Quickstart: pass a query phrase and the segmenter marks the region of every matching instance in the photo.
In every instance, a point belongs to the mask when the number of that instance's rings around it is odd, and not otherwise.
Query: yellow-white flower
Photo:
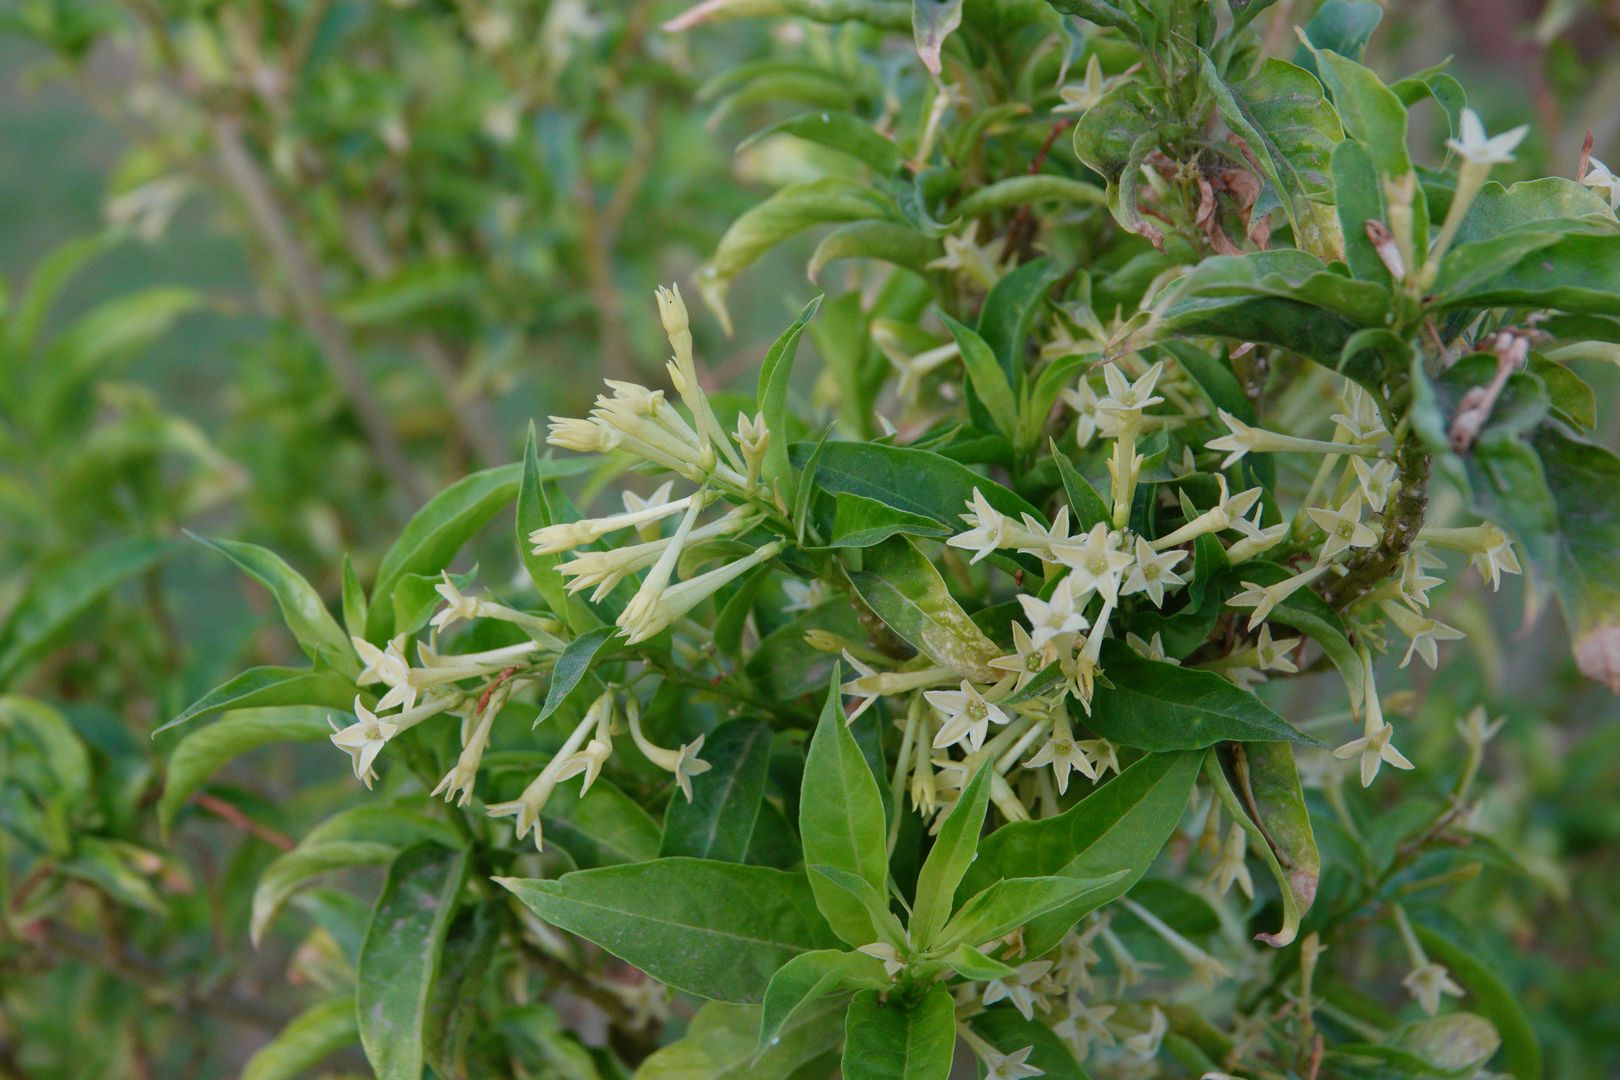
[[[1030,627],[1031,651],[1039,650],[1049,642],[1085,629],[1090,624],[1077,608],[1072,575],[1059,581],[1050,598],[1044,601],[1035,596],[1020,593],[1016,598]]]
[[[1252,899],[1255,893],[1252,876],[1246,864],[1246,852],[1247,836],[1241,825],[1235,820],[1231,825],[1221,851],[1221,856],[1211,875],[1211,882],[1218,894],[1225,895],[1235,882],[1247,898]]]
[[[1122,594],[1127,595],[1145,591],[1156,607],[1162,606],[1166,586],[1183,586],[1186,581],[1172,569],[1185,557],[1186,552],[1180,549],[1170,549],[1162,553],[1156,552],[1151,544],[1143,537],[1136,536],[1134,562],[1121,590]]]
[[[1008,546],[1011,521],[988,503],[979,488],[975,487],[969,504],[970,512],[961,516],[962,521],[970,526],[969,530],[953,536],[946,541],[949,546],[975,552],[969,563],[976,563],[999,548]]]
[[[1612,211],[1620,212],[1620,180],[1610,169],[1597,159],[1590,159],[1586,173],[1581,178],[1581,183],[1606,199]]]
[[[1089,59],[1085,72],[1079,82],[1060,86],[1059,93],[1062,103],[1052,109],[1052,113],[1086,113],[1098,103],[1108,91],[1123,80],[1124,76],[1103,77],[1098,56],[1094,52]]]
[[[1123,1044],[1124,1048],[1133,1054],[1143,1059],[1150,1059],[1157,1055],[1165,1035],[1168,1031],[1168,1023],[1165,1015],[1157,1004],[1151,1006],[1148,1028],[1142,1032],[1127,1038]]]
[[[1269,586],[1264,586],[1248,581],[1241,582],[1245,589],[1228,600],[1229,606],[1254,608],[1247,627],[1252,630],[1260,626],[1278,604],[1282,603],[1297,590],[1304,587],[1328,570],[1327,563],[1319,563],[1307,569]]]
[[[1119,549],[1121,535],[1110,531],[1106,522],[1097,522],[1086,536],[1053,546],[1052,552],[1059,562],[1070,568],[1069,577],[1075,597],[1080,598],[1095,590],[1110,606],[1117,603],[1121,581],[1125,570],[1133,561],[1132,555]]]
[[[1142,375],[1133,381],[1128,379],[1116,364],[1105,365],[1103,370],[1108,392],[1097,404],[1098,412],[1109,417],[1121,427],[1137,425],[1145,409],[1165,399],[1152,393],[1165,367],[1161,361],[1155,363]]]
[[[1466,636],[1462,632],[1435,619],[1416,614],[1404,605],[1390,601],[1381,605],[1384,612],[1411,641],[1399,666],[1403,668],[1408,666],[1414,654],[1421,656],[1431,669],[1437,668],[1439,641],[1459,640]]]
[[[1307,507],[1307,514],[1327,535],[1319,557],[1325,561],[1346,550],[1374,546],[1378,540],[1377,534],[1368,526],[1361,522],[1362,502],[1360,491],[1351,494],[1338,509]]]
[[[1023,764],[1026,769],[1037,769],[1047,765],[1052,768],[1060,795],[1066,793],[1071,771],[1078,771],[1089,780],[1097,780],[1096,767],[1084,750],[1074,739],[1066,710],[1060,705],[1053,713],[1053,726],[1050,736],[1037,753]]]
[[[1497,136],[1488,136],[1477,113],[1470,108],[1465,108],[1462,113],[1459,138],[1449,138],[1445,144],[1469,163],[1478,166],[1487,166],[1510,163],[1514,160],[1512,152],[1522,141],[1529,131],[1528,125],[1522,125]]]
[[[559,523],[533,531],[528,538],[535,555],[557,554],[592,543],[603,536],[619,530],[647,525],[688,509],[693,504],[694,495],[672,501],[651,502],[636,509],[599,518]]]
[[[1032,1020],[1038,999],[1035,987],[1046,976],[1053,964],[1049,961],[1031,961],[1018,966],[1010,976],[986,981],[981,992],[981,1005],[988,1007],[1003,1000],[1007,1001],[1027,1020]]]
[[[1084,1062],[1093,1043],[1106,1046],[1115,1045],[1115,1038],[1104,1023],[1118,1010],[1114,1005],[1101,1005],[1088,1007],[1076,996],[1070,996],[1065,1017],[1052,1028],[1053,1033],[1065,1042],[1078,1060]]]
[[[372,768],[373,763],[389,740],[400,731],[396,724],[381,720],[361,703],[357,696],[353,708],[357,722],[341,729],[329,718],[334,731],[330,737],[333,744],[344,750],[350,757],[355,776],[371,788],[376,775]]]
[[[1430,960],[1414,968],[1402,981],[1403,985],[1428,1015],[1433,1016],[1438,1012],[1442,995],[1463,996],[1465,992],[1450,976],[1447,968]]]
[[[886,975],[892,978],[907,966],[906,960],[902,956],[894,945],[887,942],[879,941],[858,947],[857,951],[877,959],[881,961]]]
[[[1363,735],[1334,750],[1334,756],[1341,759],[1359,756],[1361,779],[1364,787],[1369,786],[1377,774],[1381,765],[1386,762],[1396,768],[1406,770],[1414,768],[1413,764],[1395,747],[1392,741],[1394,729],[1389,723],[1381,721],[1375,724],[1370,723]]]
[[[1099,399],[1086,377],[1082,375],[1074,388],[1064,390],[1061,395],[1063,402],[1073,409],[1077,416],[1075,436],[1078,447],[1085,450],[1096,437],[1101,424],[1098,409]]]
[[[641,730],[639,719],[639,709],[632,700],[626,707],[632,739],[645,757],[655,765],[673,774],[677,785],[689,803],[692,799],[691,778],[709,771],[711,765],[698,757],[705,738],[702,734],[691,742],[682,744],[677,751],[660,747],[648,740]]]
[[[970,752],[977,753],[983,745],[990,723],[1006,725],[1010,718],[1000,707],[987,701],[969,681],[963,679],[958,690],[940,690],[926,691],[924,697],[942,718],[943,722],[932,743],[934,749],[943,749],[965,741]]]

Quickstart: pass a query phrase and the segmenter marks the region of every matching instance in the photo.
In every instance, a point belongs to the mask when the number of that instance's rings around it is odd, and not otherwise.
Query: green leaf
[[[179,810],[216,770],[227,762],[255,748],[280,742],[302,742],[323,740],[331,734],[325,709],[296,706],[281,706],[231,712],[215,723],[187,734],[178,742],[169,756],[167,775],[157,809],[162,830],[166,836]]]
[[[887,858],[885,818],[878,782],[848,727],[843,714],[835,669],[833,683],[808,749],[801,788],[799,823],[806,865],[823,865],[852,874],[870,886],[880,898],[887,893]],[[878,941],[877,930],[863,906],[820,875],[812,875],[809,882],[820,910],[836,934],[853,947]]]
[[[1119,744],[1156,752],[1201,749],[1222,741],[1255,742],[1286,741],[1318,746],[1318,741],[1296,729],[1257,698],[1212,671],[1201,671],[1141,657],[1121,641],[1104,642],[1100,665],[1114,687],[1097,686],[1090,716],[1081,718],[1094,732]]]
[[[130,539],[115,541],[96,550],[53,565],[33,568],[23,579],[23,589],[0,625],[0,689],[10,684],[33,662],[59,643],[77,619],[120,583],[149,569],[173,550],[172,544],[164,541]]]
[[[820,273],[828,265],[838,260],[854,258],[873,259],[891,263],[920,275],[928,275],[930,263],[941,256],[940,241],[919,231],[911,225],[869,220],[848,223],[829,232],[814,249],[807,266],[807,275],[813,284],[819,281]]]
[[[795,490],[795,481],[788,460],[788,419],[787,396],[799,341],[805,328],[820,306],[821,298],[817,297],[808,303],[793,324],[777,339],[768,352],[761,368],[758,389],[758,405],[770,433],[762,470],[763,478],[781,498],[784,506],[792,504]]]
[[[537,432],[532,421],[527,434],[515,516],[516,542],[523,565],[549,609],[576,629],[574,622],[575,608],[571,606],[562,577],[555,571],[563,557],[559,554],[536,555],[528,538],[532,533],[556,523],[547,500],[543,485],[542,469],[537,450]]]
[[[1139,880],[1172,834],[1185,811],[1204,755],[1200,753],[1169,753],[1146,756],[1074,806],[1056,817],[1006,824],[981,841],[979,854],[957,892],[960,897],[976,894],[999,879],[1024,875],[1061,875],[1091,880],[1125,867],[1131,872],[1110,890],[1116,899]],[[1026,929],[1024,939],[1027,955],[1035,959],[1051,949],[1090,908],[1088,899],[1042,918]]]
[[[786,1025],[796,1017],[802,1009],[826,995],[854,989],[881,989],[891,984],[880,961],[863,953],[830,949],[801,954],[788,961],[772,976],[763,1000],[758,1041],[760,1052],[766,1051]]]
[[[941,73],[941,53],[945,40],[961,24],[963,0],[912,0],[912,26],[915,45],[919,56],[930,73],[937,76]]]
[[[904,154],[894,142],[875,131],[870,123],[851,113],[832,110],[820,110],[801,114],[770,126],[745,139],[736,149],[741,153],[773,135],[785,134],[810,141],[853,157],[885,176],[893,175],[904,164]]]
[[[1308,71],[1279,59],[1267,59],[1255,75],[1233,86],[1225,85],[1209,55],[1202,55],[1201,77],[1228,127],[1246,142],[1280,199],[1301,248],[1326,259],[1336,257],[1343,244],[1337,235],[1332,208],[1315,202],[1310,197],[1330,190],[1329,167],[1334,145],[1344,137],[1337,116],[1323,95],[1320,84]]]
[[[634,1080],[755,1080],[759,1078],[797,1078],[799,1070],[836,1049],[844,1034],[842,1020],[846,1007],[842,999],[826,998],[806,1006],[785,1023],[770,1046],[756,1057],[756,1033],[760,1024],[760,1008],[712,1001],[699,1010],[682,1038],[652,1054],[636,1071]]]
[[[963,528],[961,519],[976,487],[995,510],[1016,517],[1026,512],[1045,525],[1045,517],[1031,504],[1007,488],[946,457],[922,449],[878,443],[828,442],[821,447],[821,458],[815,472],[815,481],[822,490],[834,494],[845,492],[877,501],[899,510],[930,518],[955,533]],[[797,443],[790,450],[795,464],[803,464],[813,452],[813,444]]]
[[[426,1008],[432,986],[440,968],[445,937],[468,871],[469,854],[426,842],[405,849],[394,861],[373,912],[357,963],[355,1006],[362,1045],[379,1080],[419,1080],[423,1071]]]
[[[569,853],[581,869],[647,861],[659,855],[660,827],[641,805],[608,780],[599,778],[582,797],[573,786],[556,788],[540,815],[546,843],[555,843]]]
[[[462,907],[446,934],[441,965],[427,1002],[427,1018],[424,1028],[424,1055],[431,1069],[439,1077],[469,1076],[464,1050],[471,1037],[484,1034],[484,1015],[480,1008],[480,1000],[508,922],[507,906],[498,899]]]
[[[918,1000],[904,1005],[895,997],[882,1002],[874,989],[856,993],[846,1017],[846,1034],[841,1073],[844,1080],[945,1080],[950,1075],[956,1040],[956,1022],[953,997],[943,984],[936,983]]]
[[[1415,929],[1420,942],[1431,958],[1444,965],[1469,994],[1469,1002],[1489,1020],[1501,1039],[1504,1071],[1520,1080],[1538,1080],[1542,1075],[1542,1053],[1535,1030],[1514,992],[1508,988],[1494,972],[1477,958],[1476,954],[1427,926],[1417,925]]]
[[[1010,375],[999,363],[992,349],[976,332],[946,316],[942,317],[956,340],[975,400],[980,403],[997,430],[1010,439],[1016,436],[1018,429],[1018,407],[1011,380],[1017,375]]]
[[[1119,895],[1119,889],[1130,874],[1129,868],[1121,867],[1108,874],[1094,878],[1071,876],[1035,876],[1004,878],[969,898],[952,917],[940,935],[944,943],[963,943],[979,947],[1031,922],[1040,916],[1059,908],[1066,910],[1082,906],[1092,909]]]
[[[330,671],[262,666],[250,668],[210,691],[177,716],[153,731],[153,737],[197,719],[228,710],[290,705],[322,706],[349,710],[359,690],[351,679]]]
[[[408,573],[434,575],[446,567],[465,543],[501,508],[517,496],[525,465],[516,463],[474,473],[450,485],[427,502],[412,518],[381,560],[372,591],[372,601],[368,615],[367,638],[375,643],[385,641],[393,632],[392,592],[399,579]]]
[[[1390,270],[1381,259],[1365,228],[1369,220],[1387,225],[1387,213],[1382,186],[1374,160],[1364,144],[1354,140],[1344,140],[1334,149],[1331,163],[1337,212],[1344,243],[1345,259],[1356,279],[1378,283],[1388,287],[1392,281]]]
[[[342,613],[345,632],[352,637],[363,637],[365,630],[367,603],[366,595],[355,570],[351,557],[345,553],[342,568]]]
[[[1434,288],[1438,310],[1500,306],[1523,306],[1581,314],[1620,315],[1620,231],[1596,223],[1587,231],[1542,232],[1531,226],[1451,250],[1443,261]],[[1512,261],[1486,258],[1496,251],[1506,251]]]
[[[1321,861],[1297,771],[1292,747],[1283,743],[1254,743],[1224,749],[1206,762],[1206,772],[1224,771],[1227,785],[1215,781],[1215,787],[1232,815],[1247,831],[1251,845],[1262,852],[1277,882],[1283,900],[1284,924],[1279,932],[1256,934],[1257,939],[1277,948],[1293,943],[1301,920],[1314,901],[1321,874]]]
[[[292,1020],[267,1044],[254,1053],[243,1069],[240,1080],[296,1080],[311,1073],[324,1059],[353,1043],[358,1036],[354,1002],[351,996],[333,998],[310,1007]]]
[[[1615,660],[1620,632],[1620,561],[1613,556],[1620,548],[1620,458],[1605,448],[1581,438],[1556,424],[1543,424],[1532,438],[1556,512],[1559,560],[1555,586],[1570,625],[1577,662],[1582,672],[1620,692],[1620,665]]]
[[[987,664],[1002,653],[952,597],[940,573],[908,537],[896,536],[865,550],[862,569],[844,571],[857,594],[892,631],[933,661],[977,682],[994,682],[998,674]]]
[[[962,219],[969,220],[1001,210],[1017,208],[1045,201],[1054,201],[1087,205],[1107,205],[1106,193],[1094,185],[1070,178],[1047,174],[1008,177],[971,192],[961,199],[954,209]]]
[[[1371,0],[1326,0],[1313,15],[1304,28],[1305,35],[1313,46],[1359,61],[1373,32],[1381,20],[1383,8]],[[1302,44],[1296,50],[1293,62],[1314,71],[1315,67],[1312,51]]]
[[[613,626],[603,626],[585,632],[568,643],[558,656],[553,667],[544,702],[534,722],[536,726],[551,717],[587,675],[597,654],[619,630]]]
[[[876,500],[844,492],[837,492],[834,497],[834,513],[828,547],[864,548],[873,546],[895,535],[909,535],[937,539],[947,537],[951,532],[931,518],[898,509]]]
[[[1111,521],[1111,514],[1107,505],[1093,486],[1076,471],[1068,456],[1057,448],[1053,440],[1050,444],[1053,458],[1056,464],[1075,523],[1076,534],[1087,531],[1100,522]]]
[[[722,237],[708,265],[702,271],[702,293],[729,334],[732,325],[723,299],[730,281],[761,256],[784,241],[814,226],[870,219],[895,220],[899,217],[891,200],[865,184],[836,176],[788,184],[735,220]]]
[[[980,767],[941,825],[935,842],[918,876],[910,928],[914,946],[923,951],[932,947],[949,919],[957,889],[975,857],[988,806],[992,768],[988,762]]]
[[[692,800],[671,799],[665,814],[660,856],[688,856],[734,862],[744,861],[760,810],[769,766],[773,734],[770,726],[760,721],[738,720],[717,726],[706,739],[703,756],[712,768],[692,780]]]
[[[1111,193],[1117,186],[1129,165],[1135,145],[1142,137],[1155,134],[1158,128],[1157,104],[1140,80],[1127,80],[1111,90],[1079,119],[1075,127],[1073,141],[1076,154],[1085,165],[1108,181]]]
[[[807,866],[813,885],[819,878],[836,890],[835,896],[848,900],[865,915],[867,923],[874,928],[872,939],[899,946],[904,940],[905,934],[897,916],[892,912],[884,895],[879,893],[870,883],[854,873],[816,862]]]
[[[1008,978],[1014,975],[1016,969],[987,955],[972,946],[961,944],[952,949],[945,959],[945,963],[960,976],[971,981],[983,981]]]
[[[1023,264],[1001,277],[987,295],[978,320],[977,334],[990,348],[1010,384],[1016,388],[1023,384],[1028,361],[1025,351],[1030,327],[1053,286],[1067,274],[1068,268],[1061,262],[1050,257],[1042,257]]]
[[[239,541],[199,538],[202,542],[220,552],[271,592],[277,603],[286,626],[308,655],[319,664],[351,676],[359,674],[359,664],[349,639],[325,605],[318,592],[280,557],[266,548]]]
[[[699,996],[729,1001],[756,1002],[762,998],[772,973],[795,955],[836,946],[838,941],[816,909],[816,900],[804,873],[679,857],[569,873],[556,880],[495,878],[545,921],[589,940],[667,984]]]
[[[249,935],[256,947],[261,941],[265,931],[294,892],[318,876],[332,870],[364,865],[387,865],[404,846],[429,839],[446,847],[460,847],[459,835],[446,823],[400,806],[370,804],[341,811],[323,821],[302,838],[296,847],[279,855],[264,870],[253,893]]]

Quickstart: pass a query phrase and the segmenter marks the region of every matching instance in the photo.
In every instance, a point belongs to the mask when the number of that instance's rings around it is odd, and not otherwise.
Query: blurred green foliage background
[[[658,371],[665,351],[650,294],[660,282],[688,283],[726,225],[776,183],[811,169],[810,150],[768,142],[733,154],[741,138],[783,115],[782,108],[702,89],[712,78],[767,56],[837,48],[837,34],[739,21],[686,40],[658,29],[683,3],[371,3],[350,1],[94,4],[56,0],[6,0],[0,49],[0,265],[10,296],[0,512],[0,611],[60,562],[130,536],[175,537],[181,527],[271,545],[333,597],[344,550],[363,567],[427,492],[477,466],[515,459],[529,419],[581,410],[602,374]],[[6,678],[5,691],[52,701],[87,750],[92,782],[73,828],[107,841],[99,868],[82,848],[39,868],[22,845],[1,838],[0,1077],[230,1075],[345,962],[342,940],[355,915],[338,886],[308,894],[309,923],[284,920],[259,951],[248,946],[244,905],[260,868],[306,826],[359,796],[338,755],[279,747],[231,767],[187,809],[166,848],[151,818],[163,775],[149,731],[245,663],[282,663],[294,651],[252,583],[199,545],[190,544],[82,615]],[[1436,615],[1470,634],[1437,675],[1417,675],[1418,767],[1444,774],[1449,719],[1481,699],[1509,718],[1482,812],[1537,888],[1470,883],[1450,910],[1461,935],[1492,956],[1542,1033],[1550,1077],[1620,1076],[1620,893],[1620,707],[1574,671],[1562,625],[1553,614],[1522,626],[1522,578],[1498,594],[1458,589]],[[1598,157],[1620,165],[1620,10],[1606,3],[1458,0],[1392,5],[1368,62],[1385,73],[1421,69],[1448,57],[1491,131],[1530,122],[1523,173],[1572,175],[1588,128]],[[731,292],[735,337],[700,316],[698,350],[718,379],[747,378],[770,337],[817,289],[803,274],[810,240],[764,259]],[[220,123],[234,126],[316,275],[277,257],[275,235],[244,208]],[[26,374],[74,354],[83,340],[128,342],[90,360],[95,376],[66,387],[68,420],[39,430]],[[62,246],[100,235],[101,250],[64,284],[33,346],[19,345],[16,308]],[[390,463],[329,365],[333,332],[352,356],[400,448]],[[255,87],[239,45],[275,41],[305,55],[295,83]],[[182,86],[176,102],[148,98],[168,46],[212,86]],[[1620,370],[1592,362],[1581,372],[1600,387],[1609,445],[1620,443]],[[480,572],[492,584],[514,569],[493,551]],[[1296,715],[1312,715],[1307,681],[1297,687]],[[151,17],[175,30],[167,46],[149,30]]]

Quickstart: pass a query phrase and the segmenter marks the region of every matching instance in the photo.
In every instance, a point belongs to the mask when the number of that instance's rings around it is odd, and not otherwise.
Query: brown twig
[[[294,841],[277,830],[253,819],[225,800],[205,792],[199,792],[191,796],[190,801],[229,824],[262,840],[283,851],[291,851],[295,845]]]
[[[1508,328],[1491,335],[1487,345],[1497,358],[1497,369],[1491,381],[1484,386],[1471,388],[1460,401],[1450,427],[1448,437],[1452,449],[1459,454],[1467,454],[1491,414],[1510,376],[1523,367],[1528,356],[1530,342],[1529,333]]]

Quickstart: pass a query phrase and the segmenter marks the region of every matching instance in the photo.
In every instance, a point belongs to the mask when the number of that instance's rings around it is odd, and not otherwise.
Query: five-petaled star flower
[[[1025,1063],[1034,1046],[1027,1046],[1009,1054],[1004,1054],[991,1050],[984,1053],[983,1060],[986,1067],[985,1080],[1021,1080],[1025,1078],[1043,1076],[1043,1070]]]
[[[950,546],[975,552],[969,563],[976,563],[1007,543],[1009,520],[989,504],[979,489],[975,486],[970,504],[971,513],[961,515],[963,521],[971,527],[968,531],[953,536],[946,542]]]
[[[1522,125],[1497,136],[1488,136],[1478,115],[1471,108],[1465,108],[1462,113],[1460,139],[1448,139],[1446,145],[1471,164],[1481,166],[1511,163],[1514,159],[1512,152],[1530,131],[1528,125]]]
[[[1403,979],[1403,985],[1428,1015],[1433,1016],[1438,1012],[1442,994],[1462,997],[1465,990],[1450,977],[1448,969],[1437,963],[1431,961],[1419,965]]]
[[[1581,178],[1581,183],[1606,199],[1612,211],[1620,212],[1620,179],[1602,162],[1596,159],[1590,159],[1586,173]]]
[[[1007,714],[997,706],[988,702],[970,682],[963,680],[958,691],[936,690],[925,692],[925,698],[945,719],[933,742],[934,749],[943,749],[965,740],[970,751],[975,753],[981,748],[991,722],[1001,726],[1009,722]]]
[[[399,730],[395,724],[381,720],[361,703],[357,696],[353,706],[357,722],[340,730],[329,718],[334,730],[330,737],[332,742],[349,754],[356,777],[371,787],[375,776],[371,766],[386,744]]]
[[[1361,493],[1357,491],[1351,494],[1337,510],[1313,507],[1307,509],[1308,516],[1328,535],[1321,551],[1321,559],[1325,561],[1348,549],[1370,547],[1377,543],[1377,534],[1368,526],[1360,521],[1362,506]]]
[[[1133,556],[1118,549],[1119,536],[1109,531],[1106,522],[1097,522],[1085,537],[1052,547],[1053,552],[1062,563],[1070,568],[1070,578],[1075,597],[1081,597],[1094,590],[1110,605],[1117,603],[1119,587],[1124,570],[1132,563]]]
[[[1058,583],[1050,599],[1043,601],[1036,597],[1025,594],[1018,595],[1017,599],[1030,626],[1031,647],[1038,650],[1054,639],[1086,629],[1088,621],[1077,609],[1072,577],[1067,577]]]
[[[1187,555],[1183,549],[1170,549],[1158,553],[1144,537],[1137,536],[1135,540],[1135,561],[1121,591],[1126,595],[1145,591],[1156,607],[1162,606],[1166,586],[1182,586],[1186,581],[1171,569]]]
[[[1361,779],[1364,787],[1369,786],[1377,774],[1382,763],[1386,762],[1396,768],[1407,770],[1414,768],[1413,764],[1393,745],[1392,738],[1394,730],[1391,724],[1383,722],[1361,737],[1347,743],[1333,751],[1335,757],[1343,759],[1359,755]]]

